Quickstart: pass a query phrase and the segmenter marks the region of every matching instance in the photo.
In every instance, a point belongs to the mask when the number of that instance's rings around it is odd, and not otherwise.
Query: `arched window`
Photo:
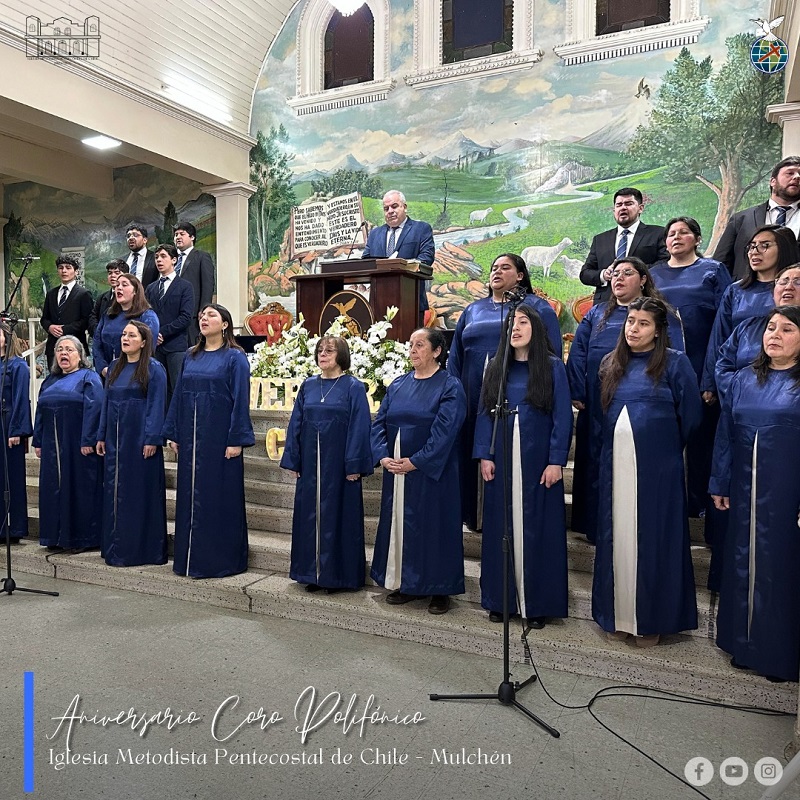
[[[514,0],[442,0],[442,62],[446,64],[509,52],[513,49],[513,20]]]
[[[374,80],[374,19],[369,6],[365,5],[349,16],[342,16],[337,10],[332,16],[326,30],[325,37],[324,89],[330,89]]]

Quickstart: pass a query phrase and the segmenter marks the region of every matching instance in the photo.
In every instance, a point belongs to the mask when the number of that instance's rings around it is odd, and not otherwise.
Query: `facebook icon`
[[[713,779],[714,773],[714,767],[709,759],[702,757],[694,757],[687,762],[684,771],[684,775],[687,781],[693,786],[702,786],[707,784]]]

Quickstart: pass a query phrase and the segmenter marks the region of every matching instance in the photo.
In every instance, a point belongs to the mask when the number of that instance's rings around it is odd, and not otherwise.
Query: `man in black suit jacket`
[[[386,224],[372,229],[369,234],[363,254],[363,258],[387,258],[396,257],[408,260],[415,259],[432,266],[434,260],[435,248],[431,226],[427,223],[410,219],[407,215],[407,204],[403,194],[395,190],[391,190],[383,196],[383,208]],[[426,285],[427,281],[419,280],[419,324],[424,325],[424,313],[428,308]],[[390,248],[391,234],[394,229],[394,247]]]
[[[599,234],[593,238],[590,251],[580,273],[580,279],[583,284],[597,287],[593,301],[594,305],[610,298],[610,279],[611,265],[619,255],[638,257],[649,266],[659,261],[668,259],[669,255],[666,249],[663,228],[659,226],[643,224],[640,217],[644,209],[642,193],[638,189],[628,187],[618,190],[614,195],[614,217],[617,223],[617,227]]]
[[[197,340],[199,336],[198,314],[201,308],[212,301],[215,285],[214,264],[209,254],[194,247],[194,243],[196,239],[196,228],[189,222],[179,222],[173,228],[175,245],[178,251],[178,260],[175,270],[178,275],[191,284],[194,292],[194,311],[192,320],[189,330],[189,344],[193,345]]]
[[[770,181],[771,196],[767,202],[746,209],[732,215],[713,253],[713,257],[727,266],[735,279],[743,278],[748,272],[749,260],[745,249],[758,229],[767,224],[783,225],[791,228],[797,239],[800,234],[800,156],[791,156],[784,159],[773,168]]]
[[[148,236],[146,228],[140,225],[131,224],[126,231],[126,242],[130,252],[126,260],[130,274],[134,274],[145,288],[159,277],[155,265],[154,254],[147,249],[147,242]]]
[[[55,343],[63,335],[72,335],[77,337],[88,355],[88,347],[86,333],[92,308],[91,294],[84,288],[78,285],[76,279],[80,266],[73,257],[61,255],[56,260],[56,266],[61,283],[46,293],[40,324],[47,331],[46,354],[48,369],[52,367]]]
[[[128,273],[129,269],[128,265],[123,259],[115,259],[107,263],[106,267],[107,273],[107,281],[111,288],[99,294],[96,299],[89,320],[88,330],[90,340],[92,338],[101,318],[108,308],[112,300],[113,291],[120,274]]]
[[[193,289],[189,282],[176,275],[175,269],[178,259],[177,249],[172,244],[161,244],[154,250],[155,263],[161,277],[145,289],[145,296],[159,320],[160,329],[157,341],[156,357],[166,368],[168,379],[168,403],[170,402],[179,376],[182,363],[189,345],[188,332],[193,316],[195,303]]]

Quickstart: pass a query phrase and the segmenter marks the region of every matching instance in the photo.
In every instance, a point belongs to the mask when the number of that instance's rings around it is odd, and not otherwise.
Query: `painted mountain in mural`
[[[373,169],[397,167],[406,165],[410,163],[416,158],[425,157],[421,155],[410,157],[397,152],[393,150],[391,151],[376,161],[371,164]]]
[[[351,154],[349,152],[342,160],[337,163],[329,173],[330,174],[338,170],[359,171],[364,171],[367,167],[363,164]]]
[[[625,149],[639,127],[647,124],[652,104],[645,98],[633,98],[619,113],[614,115],[611,121],[587,136],[579,140],[581,144],[596,148],[617,151],[621,151]]]
[[[515,152],[537,146],[543,142],[543,139],[536,140],[532,140],[520,138],[516,138],[503,141],[494,151],[496,155],[503,155],[509,153]]]
[[[450,138],[442,147],[419,160],[422,163],[428,163],[440,166],[447,164],[456,165],[463,159],[472,159],[480,156],[487,157],[493,154],[493,148],[480,145],[459,131]]]

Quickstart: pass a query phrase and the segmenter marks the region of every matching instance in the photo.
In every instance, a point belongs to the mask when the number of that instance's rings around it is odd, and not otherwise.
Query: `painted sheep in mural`
[[[568,247],[574,243],[566,236],[557,245],[549,247],[541,246],[532,246],[522,249],[521,256],[525,262],[530,273],[534,267],[542,267],[544,277],[549,277],[551,266],[559,255]]]
[[[477,222],[480,223],[484,222],[488,215],[493,211],[493,207],[488,208],[483,210],[476,210],[471,212],[469,216],[469,221],[470,225],[471,225]]]
[[[564,264],[564,272],[567,277],[575,279],[579,279],[580,275],[580,272],[584,262],[577,259],[572,259],[562,254],[558,259]]]

